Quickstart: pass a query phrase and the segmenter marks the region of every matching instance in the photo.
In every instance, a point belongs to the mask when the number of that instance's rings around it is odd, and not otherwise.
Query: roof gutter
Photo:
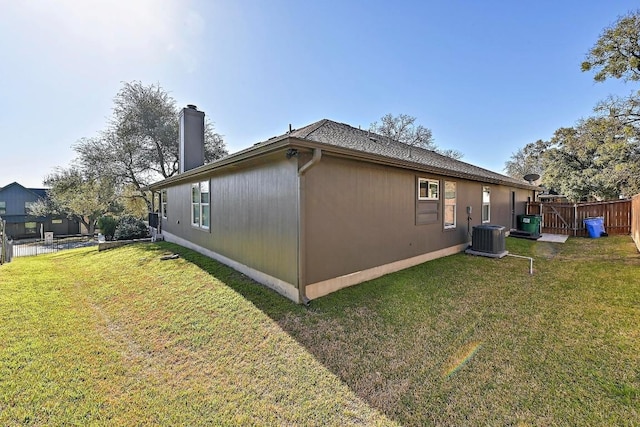
[[[299,302],[308,306],[309,300],[306,295],[306,278],[305,265],[306,255],[305,251],[306,245],[305,224],[304,222],[305,216],[303,211],[306,204],[306,198],[305,173],[320,162],[322,155],[322,150],[319,148],[313,148],[313,158],[299,168],[298,173],[298,280]]]
[[[501,179],[496,177],[488,177],[466,172],[452,171],[444,167],[435,166],[418,163],[402,159],[398,159],[376,154],[335,146],[321,142],[304,140],[297,138],[292,138],[292,145],[299,147],[310,148],[315,148],[319,146],[326,152],[330,152],[333,155],[351,159],[367,161],[389,166],[418,171],[436,174],[492,184],[497,184],[524,189],[537,191],[541,191],[540,187],[528,184],[527,182],[518,183]]]
[[[201,176],[205,176],[212,171],[233,167],[239,163],[288,147],[303,148],[316,149],[321,149],[334,155],[341,156],[347,158],[368,161],[390,166],[456,177],[494,184],[498,184],[530,190],[541,191],[541,188],[524,182],[518,183],[497,178],[483,177],[471,173],[459,172],[453,172],[446,168],[435,166],[430,166],[401,159],[395,159],[388,157],[335,146],[325,143],[288,136],[254,146],[181,174],[175,175],[162,181],[148,185],[142,189],[154,191],[167,186],[188,182],[197,179]],[[309,165],[310,168],[315,162],[312,158],[313,164]],[[299,170],[303,173],[307,170]]]

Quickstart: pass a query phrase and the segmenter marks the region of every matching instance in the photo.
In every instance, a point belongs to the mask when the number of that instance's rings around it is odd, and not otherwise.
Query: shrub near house
[[[118,223],[117,219],[112,216],[102,216],[98,221],[98,227],[107,240],[113,240],[114,236]]]
[[[144,238],[148,236],[148,230],[146,224],[141,220],[129,215],[127,215],[120,218],[118,222],[113,236],[114,240],[127,240]]]

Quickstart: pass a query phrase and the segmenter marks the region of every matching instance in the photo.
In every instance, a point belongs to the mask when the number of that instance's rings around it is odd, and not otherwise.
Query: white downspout
[[[308,170],[320,161],[322,156],[322,150],[318,148],[314,148],[313,155],[312,159],[301,167],[298,172],[298,176],[301,176]]]
[[[306,296],[305,287],[305,274],[304,267],[306,240],[304,230],[304,216],[303,202],[306,200],[303,196],[305,188],[303,184],[303,175],[320,161],[322,157],[322,150],[316,147],[313,152],[313,157],[298,170],[298,248],[298,280],[299,302],[307,306],[309,301]]]

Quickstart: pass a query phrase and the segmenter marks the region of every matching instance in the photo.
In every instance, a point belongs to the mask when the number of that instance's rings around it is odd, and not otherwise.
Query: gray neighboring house
[[[181,112],[180,155],[180,173],[150,186],[150,190],[161,193],[160,227],[165,239],[195,250],[220,261],[272,288],[294,301],[303,303],[343,288],[440,257],[461,252],[469,246],[472,226],[487,222],[515,229],[516,215],[525,213],[526,203],[533,200],[539,187],[423,149],[414,147],[338,122],[323,120],[265,141],[212,163],[203,165],[203,113],[190,106]]]
[[[14,182],[4,187],[0,188],[0,218],[6,222],[6,230],[7,236],[16,239],[41,237],[39,232],[52,232],[56,235],[62,235],[77,234],[79,231],[78,223],[71,221],[64,217],[42,217],[30,215],[29,210],[29,206],[39,200],[47,198],[46,189],[38,188],[27,188],[16,182]]]

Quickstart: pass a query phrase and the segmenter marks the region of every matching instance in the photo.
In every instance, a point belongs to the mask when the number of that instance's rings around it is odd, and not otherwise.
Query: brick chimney
[[[190,104],[181,110],[179,117],[179,174],[200,166],[204,165],[204,112],[198,111],[195,105]]]

